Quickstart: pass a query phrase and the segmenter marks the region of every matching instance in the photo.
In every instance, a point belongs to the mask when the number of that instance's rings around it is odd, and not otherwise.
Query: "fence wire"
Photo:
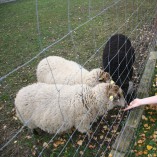
[[[95,114],[91,106],[86,106],[86,102],[84,102],[84,87],[83,72],[84,68],[90,70],[103,67],[103,50],[111,36],[118,33],[126,35],[130,39],[135,51],[135,55],[134,70],[132,80],[135,91],[136,91],[148,57],[150,49],[155,49],[156,41],[156,31],[155,27],[156,15],[156,0],[97,0],[96,2],[91,0],[73,0],[62,1],[64,0],[55,1],[45,0],[47,1],[36,0],[34,1],[17,1],[5,4],[0,4],[1,31],[0,32],[1,36],[0,71],[0,107],[1,117],[0,124],[1,126],[0,131],[1,135],[0,140],[0,154],[3,156],[36,156],[40,157],[51,156],[61,156],[70,157],[83,156],[87,157],[94,156],[96,157],[101,156],[105,157],[109,156],[112,146],[130,114],[121,110],[121,107],[117,107],[109,111],[104,111],[102,116],[102,105]],[[56,93],[56,100],[55,104],[58,108],[61,115],[62,123],[54,134],[50,134],[39,129],[37,134],[33,133],[27,126],[32,117],[25,121],[23,115],[14,104],[14,101],[17,93],[21,88],[37,82],[36,74],[37,64],[44,58],[46,58],[46,62],[50,71]],[[83,117],[78,125],[60,134],[60,132],[69,122],[68,115],[73,114],[75,119],[70,121],[75,121],[78,109],[74,102],[73,109],[74,113],[66,113],[64,103],[68,97],[64,98],[63,91],[67,88],[66,96],[70,92],[66,85],[70,83],[79,73],[81,77],[81,102],[74,100],[87,109]],[[61,85],[57,84],[58,80],[56,79],[55,72],[48,59],[47,56],[59,56],[69,60],[74,61],[80,65],[80,70],[73,74]],[[90,123],[90,137],[88,132],[84,133],[79,133],[79,127],[83,125],[85,120],[87,120],[93,112],[94,118]],[[129,52],[130,48],[125,54],[124,59],[121,60],[118,67],[112,67],[115,71],[111,77],[118,71],[120,66]],[[16,109],[19,114],[23,124],[19,121],[16,115]],[[118,51],[108,64],[119,56]],[[126,73],[126,77],[121,84],[121,88],[129,75]],[[132,55],[126,64],[132,61],[133,57]],[[126,66],[119,77],[123,74],[128,67]],[[44,117],[44,111],[38,114]],[[7,8],[13,11],[11,12],[6,12]],[[131,94],[134,99],[137,95]],[[101,94],[97,95],[98,101]],[[120,48],[120,49],[127,43],[125,42]],[[40,102],[40,100],[36,100],[34,103]],[[115,153],[114,157],[119,157]],[[129,151],[127,156],[130,156]],[[6,19],[12,17],[13,19]],[[131,69],[127,71],[130,73]],[[89,96],[89,100],[92,98]]]

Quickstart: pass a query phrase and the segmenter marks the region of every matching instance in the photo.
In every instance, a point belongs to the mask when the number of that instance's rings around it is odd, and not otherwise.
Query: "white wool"
[[[106,111],[112,109],[116,105],[124,106],[124,99],[122,95],[121,101],[116,102],[112,101],[112,103],[109,99],[110,88],[107,87],[112,86],[116,85],[110,85],[107,83],[102,83],[97,85],[93,88],[87,85],[72,85],[74,86],[66,85],[59,85],[40,83],[36,83],[23,88],[17,93],[15,100],[16,113],[20,120],[25,124],[31,129],[40,128],[45,131],[49,133],[57,133],[55,132],[61,133],[70,129],[74,126],[76,128],[81,132],[85,132],[89,133],[90,124],[94,119],[101,109],[101,114],[100,112],[98,116],[102,115]],[[121,92],[121,88],[119,91]]]
[[[75,62],[67,60],[61,57],[55,56],[50,56],[41,60],[37,67],[37,81],[40,82],[51,84],[65,84],[69,85],[78,84],[87,84],[90,86],[94,86],[99,83],[100,83],[99,79],[101,74],[105,73],[100,68],[94,69],[91,71],[90,72],[84,68],[80,65]],[[109,79],[104,81],[108,82],[106,81],[110,82],[110,78],[107,78]]]

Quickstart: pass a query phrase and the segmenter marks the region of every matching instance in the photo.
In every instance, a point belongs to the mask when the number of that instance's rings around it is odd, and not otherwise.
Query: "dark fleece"
[[[129,38],[124,35],[120,34],[115,34],[108,40],[105,47],[104,46],[103,55],[103,65],[104,71],[109,72],[113,79],[116,83],[118,85],[121,87],[125,96],[127,93],[127,91],[129,86],[129,82],[132,78],[133,72],[133,68],[132,66],[134,62],[135,58],[135,53],[130,41]]]

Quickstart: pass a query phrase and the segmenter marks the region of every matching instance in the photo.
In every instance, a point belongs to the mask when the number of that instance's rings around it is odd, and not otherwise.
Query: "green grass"
[[[142,157],[146,157],[150,156],[151,157],[156,157],[157,155],[156,153],[157,149],[157,113],[157,107],[148,105],[145,108],[140,125],[136,133],[136,137],[134,145],[130,154],[129,157],[134,157],[138,156]],[[157,65],[154,72],[154,75],[150,92],[150,96],[152,96],[157,95]],[[149,148],[150,145],[150,150]]]
[[[14,106],[14,99],[18,90],[23,87],[36,81],[35,73],[38,62],[43,58],[50,55],[58,55],[75,61],[81,64],[83,64],[95,53],[98,48],[102,46],[102,48],[85,64],[85,68],[90,69],[102,66],[102,49],[105,42],[114,32],[118,30],[118,33],[124,33],[134,40],[139,30],[135,29],[138,22],[139,24],[137,28],[142,28],[144,24],[151,24],[154,14],[156,0],[146,1],[136,13],[131,16],[131,15],[137,8],[139,1],[135,0],[132,1],[128,0],[126,4],[124,0],[113,7],[112,7],[81,27],[77,29],[72,33],[74,41],[74,44],[70,35],[46,51],[33,61],[27,65],[10,75],[0,83],[0,111],[1,115],[0,124],[2,127],[0,130],[1,135],[0,140],[4,143],[13,136],[22,125],[18,120],[12,119],[15,115]],[[89,8],[89,0],[76,0],[70,1],[70,7],[69,14],[70,20],[68,23],[68,16],[67,1],[63,0],[57,1],[59,0],[38,0],[38,8],[40,32],[40,37],[37,30],[36,5],[35,0],[16,0],[15,2],[4,4],[0,4],[0,78],[14,69],[28,61],[33,57],[37,55],[40,51],[61,38],[69,32],[69,29],[72,30],[76,28],[90,19],[90,17],[94,17],[106,7],[110,6],[115,0],[102,0],[92,1]],[[32,135],[30,139],[26,138],[29,134],[25,128],[16,139],[17,143],[11,142],[1,155],[6,156],[22,156],[25,154],[32,157],[34,153],[38,154],[43,147],[43,143],[47,142],[51,139],[52,135],[44,135],[40,136]],[[76,150],[77,146],[77,141],[83,138],[85,136],[77,132],[75,133],[73,141],[69,142],[62,155],[66,157],[71,156]],[[103,135],[102,128],[99,128],[100,132],[96,133],[97,140],[91,140],[93,141],[89,144],[95,147],[93,149],[88,147],[85,152],[85,156],[93,156],[100,147],[98,143],[101,143],[100,136]],[[43,156],[55,156],[59,153],[63,146],[61,145],[55,149],[52,142],[49,147],[44,151]],[[85,145],[88,141],[87,138],[79,150],[77,156],[80,156],[80,151],[84,150]],[[63,138],[66,142],[69,138],[68,135],[63,135]],[[105,143],[100,152],[103,152],[106,148],[107,143]],[[54,140],[54,141],[58,139],[58,135]],[[130,19],[125,23],[128,18]],[[4,129],[6,125],[7,129]],[[111,138],[112,133],[110,135]]]

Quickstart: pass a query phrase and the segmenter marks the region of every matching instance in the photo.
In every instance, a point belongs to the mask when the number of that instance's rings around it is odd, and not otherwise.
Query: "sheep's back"
[[[85,76],[88,72],[88,71],[75,62],[67,60],[61,57],[55,56],[51,56],[44,59],[38,64],[37,71],[37,78],[39,82],[43,82],[52,84],[56,83],[61,84],[68,84],[72,85],[73,84],[80,83],[81,81],[81,76]]]
[[[117,34],[113,36],[112,36],[109,40],[105,46],[103,53],[103,67],[106,72],[109,72],[113,79],[116,83],[118,85],[124,90],[127,90],[128,86],[133,74],[133,68],[132,66],[134,62],[135,58],[134,48],[133,48],[129,39],[125,36],[121,34]],[[124,88],[122,87],[125,86]],[[124,89],[125,88],[127,89]]]
[[[16,97],[15,101],[15,105],[17,109],[17,115],[22,122],[25,121],[23,122],[30,120],[30,123],[46,131],[51,133],[55,133],[58,128],[62,125],[65,120],[65,123],[66,127],[61,130],[61,132],[66,131],[67,127],[71,128],[74,123],[74,115],[76,116],[82,112],[83,112],[82,99],[81,100],[82,86],[80,85],[71,86],[65,85],[57,85],[57,90],[55,85],[50,85],[43,83],[36,83],[23,88],[19,91]]]

